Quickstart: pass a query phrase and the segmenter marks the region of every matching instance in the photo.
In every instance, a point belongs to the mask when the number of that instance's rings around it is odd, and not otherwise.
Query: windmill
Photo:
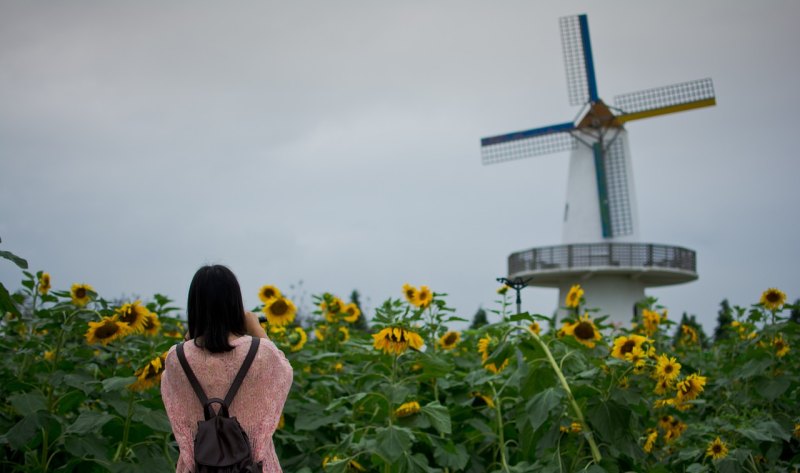
[[[533,248],[511,254],[508,260],[508,279],[528,280],[531,286],[558,287],[562,304],[571,285],[579,283],[585,288],[588,305],[600,308],[615,321],[624,322],[630,319],[636,303],[644,298],[644,288],[689,282],[697,278],[695,251],[680,247],[640,242],[637,208],[627,133],[623,125],[634,120],[716,105],[712,79],[702,79],[616,96],[613,105],[607,105],[598,95],[587,16],[583,14],[560,18],[560,27],[570,105],[582,107],[575,120],[534,129],[483,138],[481,142],[482,162],[490,164],[563,151],[571,151],[561,245]]]

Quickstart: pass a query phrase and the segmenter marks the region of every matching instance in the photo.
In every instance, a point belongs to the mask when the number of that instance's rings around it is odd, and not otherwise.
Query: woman
[[[254,461],[263,463],[265,473],[282,472],[272,441],[272,435],[276,429],[292,382],[292,368],[282,352],[270,341],[255,315],[244,310],[240,288],[235,276],[227,267],[216,265],[199,268],[190,285],[187,309],[189,334],[183,348],[188,362],[208,398],[224,398],[247,354],[253,337],[261,338],[256,356],[229,410],[231,417],[236,417],[249,437]],[[194,469],[194,441],[198,422],[204,419],[203,409],[181,366],[173,346],[169,351],[161,383],[161,393],[172,428],[180,450],[176,473],[191,473]]]

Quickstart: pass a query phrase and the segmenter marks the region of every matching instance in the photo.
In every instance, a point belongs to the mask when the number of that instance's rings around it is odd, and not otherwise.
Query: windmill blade
[[[575,129],[573,122],[571,122],[524,131],[484,138],[481,141],[481,152],[483,164],[491,164],[545,154],[575,149],[578,141],[568,132]]]
[[[701,79],[617,96],[614,99],[615,106],[621,110],[622,114],[616,117],[617,122],[622,124],[628,121],[703,107],[712,106],[716,104],[713,84],[710,78]]]
[[[569,101],[570,105],[582,105],[590,101],[595,102],[598,98],[591,46],[588,27],[588,20],[585,14],[560,18],[560,26],[563,52],[566,71]]]
[[[633,225],[628,184],[628,171],[626,161],[624,144],[621,139],[615,139],[607,148],[605,154],[605,172],[611,235],[615,237],[633,234]]]

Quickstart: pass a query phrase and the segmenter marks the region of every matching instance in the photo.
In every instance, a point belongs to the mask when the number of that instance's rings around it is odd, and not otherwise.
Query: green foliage
[[[463,321],[438,293],[428,306],[416,306],[397,298],[386,301],[371,316],[371,333],[350,329],[346,338],[341,330],[352,328],[330,294],[313,298],[320,308],[306,323],[320,334],[302,342],[294,327],[268,327],[270,336],[284,350],[294,369],[294,384],[284,408],[283,424],[274,434],[275,446],[285,472],[330,472],[549,472],[792,471],[800,465],[800,360],[793,351],[800,346],[800,325],[787,321],[796,304],[771,312],[758,305],[730,308],[731,322],[721,325],[722,334],[704,348],[700,329],[694,342],[676,323],[663,318],[650,333],[606,326],[603,319],[578,319],[587,309],[581,306],[548,334],[534,335],[529,326],[550,320],[539,314],[512,314],[507,294],[498,301],[497,322],[462,331],[455,347],[446,350],[439,341],[454,322]],[[85,309],[73,305],[68,291],[38,292],[41,275],[25,272],[21,289],[8,296],[15,310],[4,309],[0,341],[0,471],[170,471],[179,455],[156,385],[136,392],[136,371],[175,344],[182,328],[169,299],[157,294],[147,308],[159,315],[162,326],[159,335],[132,334],[105,345],[86,343],[88,324],[115,313],[115,305],[97,296]],[[378,342],[390,330],[401,329],[406,343],[414,333],[425,346],[418,350],[409,343],[388,354]],[[662,355],[680,364],[677,375],[657,394],[659,377],[664,372]],[[710,444],[718,436],[728,451],[717,460],[706,454]],[[643,337],[636,349],[623,348],[626,339],[635,340]],[[599,340],[579,337],[597,331],[603,335]],[[704,383],[690,384],[692,374],[704,377]],[[684,315],[682,322],[692,327],[693,318]],[[651,298],[643,308],[658,309]]]

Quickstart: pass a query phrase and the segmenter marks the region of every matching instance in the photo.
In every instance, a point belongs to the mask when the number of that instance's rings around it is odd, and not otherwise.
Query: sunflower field
[[[629,327],[614,327],[596,310],[586,307],[582,289],[575,285],[564,303],[569,316],[562,319],[512,311],[507,286],[497,290],[496,323],[457,332],[452,326],[466,323],[447,304],[446,295],[407,284],[371,314],[369,330],[357,329],[362,309],[331,294],[316,295],[314,315],[298,326],[297,307],[277,287],[266,285],[259,292],[266,331],[294,366],[294,383],[273,441],[285,472],[322,472],[444,473],[467,472],[796,472],[800,467],[800,360],[794,352],[800,344],[800,327],[787,316],[792,309],[781,290],[769,289],[750,307],[735,307],[717,342],[704,341],[692,326],[678,324],[652,299],[642,305],[641,318]],[[11,293],[0,284],[0,333],[0,472],[157,472],[173,470],[178,453],[158,390],[166,350],[184,337],[185,327],[170,299],[158,294],[150,301],[106,301],[86,283],[69,284],[59,290],[46,272],[29,273],[26,262],[10,253],[0,254],[22,268],[21,287]]]

